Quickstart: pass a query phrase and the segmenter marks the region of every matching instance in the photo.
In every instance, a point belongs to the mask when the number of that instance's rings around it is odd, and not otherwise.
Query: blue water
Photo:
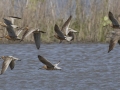
[[[16,61],[16,64],[14,69],[12,70],[11,71],[9,67],[7,70],[3,75],[0,75],[0,89],[3,90],[119,90],[120,88],[120,54],[119,45],[118,45],[109,53],[107,53],[108,48],[108,44],[42,44],[40,50],[37,50],[34,44],[0,44],[0,56],[5,55],[11,55],[21,59],[21,61]],[[55,70],[51,71],[38,69],[44,65],[38,60],[37,55],[39,54],[49,60],[53,64],[59,62],[57,61],[61,61],[60,65],[59,66],[63,69],[61,70]],[[2,65],[3,60],[0,60],[0,67],[1,69]]]

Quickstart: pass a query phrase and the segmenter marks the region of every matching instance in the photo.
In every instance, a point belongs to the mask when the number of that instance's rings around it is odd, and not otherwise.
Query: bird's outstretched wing
[[[54,65],[52,64],[47,60],[43,57],[39,55],[38,56],[39,60],[49,68],[54,68]]]

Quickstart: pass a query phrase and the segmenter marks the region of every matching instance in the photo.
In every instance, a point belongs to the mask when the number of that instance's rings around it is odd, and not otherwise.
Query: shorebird
[[[17,34],[16,36],[16,34],[12,26],[11,27],[12,23],[10,20],[3,18],[4,20],[5,26],[6,24],[6,29],[8,33],[9,34],[0,38],[4,38],[4,37],[10,40],[16,41],[14,40],[20,40],[20,37],[19,39]]]
[[[40,47],[40,43],[41,39],[40,41],[41,33],[47,33],[43,31],[42,31],[39,29],[38,28],[29,30],[27,27],[26,30],[23,34],[22,39],[19,41],[23,41],[23,39],[30,35],[32,33],[33,33],[34,39],[37,49],[41,48]]]
[[[56,35],[54,36],[58,39],[60,39],[60,43],[63,41],[61,40],[65,40],[69,41],[74,40],[74,34],[72,33],[76,32],[78,32],[70,28],[69,27],[72,16],[70,14],[70,16],[67,20],[63,25],[61,31],[59,28],[57,24],[56,23],[54,29],[56,33],[57,33],[57,36]],[[57,38],[61,36],[59,35],[58,34],[58,33],[63,33],[61,34],[62,38],[63,39],[59,38]],[[56,32],[56,31],[60,30],[58,31],[60,32]],[[63,37],[64,35],[64,39]],[[58,29],[59,30],[57,30],[57,29]]]
[[[114,17],[112,13],[112,12],[109,11],[109,12],[108,16],[112,23],[112,27],[116,29],[120,29],[120,26],[118,22]]]
[[[111,30],[111,34],[110,38],[109,36],[110,40],[109,46],[108,53],[112,50],[113,50],[114,46],[115,48],[116,43],[119,43],[120,45],[120,29],[119,31],[120,27],[120,26],[118,22],[114,17],[112,13],[112,11],[111,13],[110,10],[108,15],[110,20],[111,20],[112,24],[112,27],[116,30],[112,31]]]
[[[7,27],[8,24],[11,25],[13,28],[20,28],[17,25],[14,24],[14,21],[15,19],[22,19],[18,17],[15,17],[15,16],[9,16],[9,18],[7,19],[7,22],[4,20],[4,23],[0,22],[0,25],[4,27]],[[11,20],[9,20],[10,18]],[[5,19],[3,18],[3,19]]]
[[[115,30],[111,32],[109,47],[108,52],[109,53],[112,49],[113,51],[114,46],[115,48],[116,43],[119,43],[120,45],[120,30],[118,29]]]
[[[61,70],[60,66],[59,68],[58,66],[60,62],[59,60],[59,63],[52,65],[54,64],[52,64],[47,60],[43,57],[39,55],[38,54],[38,59],[44,64],[45,64],[42,68],[42,69],[51,70]]]
[[[3,56],[0,58],[4,60],[2,66],[1,74],[3,74],[7,69],[9,65],[12,71],[15,65],[15,61],[20,59],[17,58],[12,56]]]

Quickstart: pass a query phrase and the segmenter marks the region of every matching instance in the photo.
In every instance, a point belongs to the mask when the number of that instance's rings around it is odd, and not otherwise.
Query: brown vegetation
[[[120,3],[120,1],[118,0],[1,0],[0,7],[0,21],[3,22],[2,18],[9,16],[17,16],[22,18],[21,20],[17,20],[15,21],[18,26],[23,27],[27,26],[27,25],[31,28],[39,28],[42,30],[47,32],[46,34],[42,35],[42,41],[48,43],[58,41],[53,37],[50,36],[54,35],[54,25],[57,23],[60,27],[65,22],[67,18],[71,15],[73,16],[70,27],[79,32],[80,33],[77,33],[74,41],[77,42],[106,42],[106,33],[111,30],[112,30],[112,28],[108,26],[109,27],[103,27],[103,25],[104,19],[103,21],[104,16],[107,16],[109,11],[113,12],[115,15],[119,15]],[[33,41],[33,35],[32,35],[25,39],[25,42]],[[1,36],[5,35],[6,31],[4,30],[0,30],[0,34]],[[0,26],[0,28],[6,29],[5,28]]]

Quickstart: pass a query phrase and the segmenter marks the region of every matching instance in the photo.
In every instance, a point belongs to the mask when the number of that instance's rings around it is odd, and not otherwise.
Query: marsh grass
[[[42,34],[41,36],[42,42],[48,43],[57,42],[59,41],[53,37],[50,36],[53,36],[55,34],[54,29],[54,25],[57,24],[58,24],[60,28],[61,28],[63,24],[71,14],[73,17],[71,21],[70,27],[78,31],[79,33],[76,34],[74,42],[106,42],[106,33],[111,30],[110,26],[106,27],[103,27],[104,19],[103,21],[104,16],[107,16],[109,11],[113,12],[115,15],[119,15],[120,3],[120,1],[118,0],[74,0],[1,0],[0,7],[0,21],[4,21],[1,19],[11,15],[20,17],[23,19],[21,20],[17,20],[15,21],[17,25],[21,26],[19,27],[24,27],[28,25],[30,29],[35,28],[39,28],[42,30],[47,32],[46,34]],[[33,35],[32,35],[23,40],[26,42],[33,42]],[[8,33],[4,30],[2,31],[0,31],[1,34],[0,35],[4,35]],[[7,42],[9,41],[4,39],[0,41],[3,42]],[[0,28],[6,29],[4,28],[0,26]],[[21,34],[20,37],[22,36]]]

